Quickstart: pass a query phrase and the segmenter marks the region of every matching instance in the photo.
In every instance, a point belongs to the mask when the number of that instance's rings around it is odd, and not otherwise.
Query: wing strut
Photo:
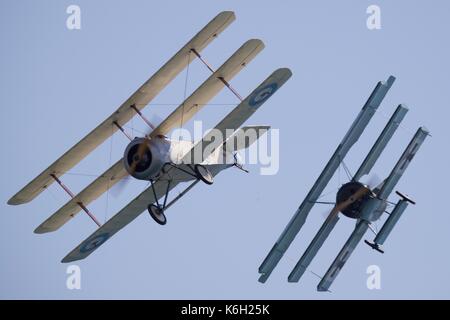
[[[77,204],[92,220],[96,223],[98,227],[101,227],[101,225],[97,219],[95,217],[87,208],[81,201],[79,202],[77,202]],[[65,192],[71,196],[71,198],[75,198],[75,196],[68,187],[64,184],[63,185],[62,181],[54,174],[49,175],[58,183]]]
[[[242,97],[231,85],[231,84],[222,77],[218,77],[218,78],[242,103],[243,99]],[[191,50],[199,59],[213,74],[215,71],[207,61],[193,48]]]
[[[134,104],[130,106],[141,118],[153,131],[156,128],[142,113],[136,106],[135,104]]]
[[[133,139],[125,130],[117,121],[114,121],[113,124],[128,138],[131,142]]]

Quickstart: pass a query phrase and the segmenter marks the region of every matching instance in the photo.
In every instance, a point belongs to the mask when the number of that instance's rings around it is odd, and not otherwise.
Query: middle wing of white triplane
[[[334,174],[344,158],[350,149],[358,140],[395,80],[392,75],[386,82],[379,82],[376,86],[372,93],[347,133],[308,194],[280,236],[259,268],[260,277],[259,281],[264,283],[268,278],[304,224],[309,213],[317,200]]]
[[[175,164],[172,168],[153,183],[156,196],[156,199],[151,186],[149,187],[85,240],[76,248],[65,257],[61,262],[69,262],[86,258],[90,254],[113,235],[132,221],[140,214],[147,209],[148,205],[163,197],[181,181],[186,181],[194,179],[190,174],[179,174]],[[265,102],[290,78],[292,74],[290,70],[286,68],[282,68],[275,71],[246,98],[222,120],[215,128],[223,132],[230,132],[237,129]],[[204,164],[214,177],[221,171],[231,166],[230,164]],[[204,142],[210,140],[207,134],[203,139],[192,148],[193,149]],[[175,180],[171,176],[174,172],[177,175]],[[183,170],[189,165],[183,164]],[[235,146],[234,149],[240,148],[243,146]],[[246,127],[241,129],[244,131],[250,127]],[[267,129],[267,126],[257,127]],[[192,187],[198,180],[191,185]]]

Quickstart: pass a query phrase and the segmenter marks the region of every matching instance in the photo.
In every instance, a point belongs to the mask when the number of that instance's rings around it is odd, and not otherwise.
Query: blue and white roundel
[[[253,107],[259,106],[260,105],[268,99],[278,88],[278,87],[277,83],[272,83],[270,84],[265,86],[255,92],[252,96],[249,101],[249,105]]]
[[[82,253],[90,252],[105,242],[110,237],[109,233],[103,233],[93,238],[88,240],[81,246],[80,251]]]

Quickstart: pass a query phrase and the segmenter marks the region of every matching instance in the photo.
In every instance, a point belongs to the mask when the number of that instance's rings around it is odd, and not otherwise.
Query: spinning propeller
[[[162,118],[154,113],[149,121],[149,125],[153,128],[149,128],[142,138],[143,142],[139,145],[135,154],[134,154],[131,162],[129,175],[131,175],[137,171],[139,164],[142,164],[149,160],[145,153],[148,151],[149,134],[154,130],[152,129],[157,127],[153,124],[158,124],[158,125],[162,122]],[[127,185],[128,185],[131,177],[127,176],[111,188],[110,193],[116,198],[121,194],[122,194]]]

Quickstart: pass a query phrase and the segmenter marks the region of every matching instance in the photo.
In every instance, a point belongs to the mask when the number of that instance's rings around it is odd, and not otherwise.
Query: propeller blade
[[[366,195],[370,190],[364,187],[361,187],[346,200],[336,204],[333,208],[329,214],[327,214],[326,218],[331,217],[338,214],[343,210],[353,203]]]
[[[142,143],[140,144],[136,153],[133,157],[133,161],[130,167],[130,174],[132,175],[136,170],[137,166],[144,156],[146,151],[148,150],[148,138],[146,137],[144,137],[144,139]]]
[[[152,128],[148,128],[147,132],[145,133],[143,142],[140,144],[135,156],[134,155],[133,161],[130,167],[130,176],[136,171],[137,166],[144,156],[148,149],[148,144],[149,138],[148,138],[150,134],[157,125],[162,122],[162,118],[155,114],[153,114],[150,121]],[[128,185],[131,177],[127,177],[118,182],[114,187],[110,189],[112,195],[116,198],[123,192]]]

